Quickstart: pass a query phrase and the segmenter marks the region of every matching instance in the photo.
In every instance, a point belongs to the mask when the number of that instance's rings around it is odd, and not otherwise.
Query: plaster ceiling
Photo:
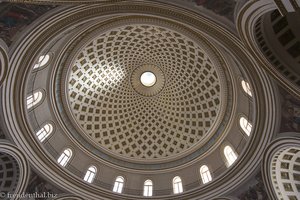
[[[192,147],[200,144],[211,134],[210,130],[214,123],[220,110],[221,94],[219,76],[209,57],[198,43],[181,33],[161,26],[148,24],[130,24],[109,29],[99,35],[82,48],[69,71],[68,90],[68,101],[71,112],[75,120],[83,132],[95,143],[100,147],[110,152],[125,157],[144,159],[159,159],[179,154]],[[140,81],[140,75],[146,71],[152,71],[158,80],[152,87],[144,87]]]

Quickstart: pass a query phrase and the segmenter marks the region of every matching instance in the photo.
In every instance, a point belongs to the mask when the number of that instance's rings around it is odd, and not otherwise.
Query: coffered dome
[[[213,20],[212,16],[172,2],[150,1],[119,1],[99,2],[91,1],[90,4],[82,4],[56,7],[32,25],[12,47],[10,66],[3,90],[3,107],[6,122],[15,142],[23,151],[32,166],[37,166],[37,171],[58,186],[63,188],[73,195],[85,199],[125,199],[130,200],[151,198],[158,200],[170,199],[177,200],[215,199],[227,194],[247,179],[259,166],[264,147],[277,127],[275,90],[272,81],[250,54],[233,30]]]
[[[76,55],[68,74],[68,82],[67,86],[68,96],[67,100],[74,120],[79,126],[82,132],[101,148],[121,156],[137,159],[159,159],[184,153],[192,147],[199,147],[212,136],[215,130],[216,120],[220,118],[219,113],[221,109],[221,94],[226,90],[220,91],[227,86],[220,86],[219,73],[223,73],[219,67],[215,67],[208,55],[201,46],[201,38],[191,38],[178,31],[155,24],[131,22],[132,24],[118,26],[102,32],[84,46]],[[155,80],[150,87],[144,86],[141,81],[141,77],[144,72],[150,72],[154,74]]]

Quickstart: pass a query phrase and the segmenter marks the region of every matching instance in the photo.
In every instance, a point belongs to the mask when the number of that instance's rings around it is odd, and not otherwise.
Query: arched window
[[[200,173],[202,180],[203,184],[205,184],[211,181],[212,179],[209,169],[206,165],[203,165],[200,169]]]
[[[41,101],[43,97],[43,93],[40,91],[36,91],[38,92],[34,92],[31,96],[30,94],[27,98],[27,109],[29,109],[36,105]]]
[[[227,165],[228,167],[232,165],[235,161],[237,159],[237,155],[236,154],[230,146],[226,146],[224,149],[224,154],[227,161]]]
[[[39,57],[38,63],[34,65],[33,69],[36,69],[41,67],[47,64],[50,58],[49,54],[45,54],[47,55],[43,55]]]
[[[57,161],[60,165],[64,167],[65,165],[66,167],[66,165],[70,159],[72,155],[72,150],[70,149],[65,149],[61,155],[58,159]]]
[[[240,122],[240,126],[247,135],[250,136],[250,135],[252,128],[252,124],[250,123],[249,122],[245,117],[240,117],[240,121],[238,122]]]
[[[53,130],[53,126],[52,125],[48,123],[49,124],[45,124],[36,134],[36,135],[41,142],[42,142],[51,134]]]
[[[92,183],[95,177],[97,170],[98,169],[94,166],[90,166],[92,167],[89,167],[85,175],[84,180],[85,181],[89,183]]]
[[[182,193],[183,191],[182,181],[180,177],[178,176],[177,176],[173,178],[173,190],[174,194]]]
[[[122,193],[122,190],[124,185],[124,181],[125,181],[123,177],[122,176],[118,176],[115,181],[113,189],[113,192]]]
[[[144,191],[143,195],[146,196],[152,196],[153,192],[153,184],[151,180],[146,180],[144,183]]]
[[[250,96],[252,97],[252,93],[251,88],[249,83],[243,80],[241,82],[242,87],[245,92],[246,93]]]

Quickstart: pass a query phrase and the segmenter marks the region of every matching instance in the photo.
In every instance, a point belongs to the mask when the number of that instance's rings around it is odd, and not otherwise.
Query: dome
[[[220,121],[222,107],[221,106],[221,97],[225,95],[226,84],[221,87],[219,77],[223,72],[220,67],[215,67],[208,55],[201,47],[201,37],[196,41],[175,30],[152,24],[146,24],[147,20],[140,17],[137,21],[123,22],[121,26],[117,26],[110,29],[105,28],[105,32],[96,30],[96,37],[82,46],[81,50],[74,55],[74,60],[68,68],[67,77],[68,81],[65,87],[68,94],[66,100],[75,124],[79,126],[80,132],[94,142],[98,147],[118,156],[132,158],[136,160],[166,160],[184,153],[193,148],[198,148],[214,134],[215,128]],[[156,80],[152,87],[144,86],[141,81],[142,73],[153,72]],[[144,24],[138,24],[145,20]]]
[[[9,199],[9,193],[25,193],[58,194],[54,199],[75,199],[81,200],[118,199],[195,200],[199,199],[216,200],[247,199],[249,194],[254,191],[258,199],[297,198],[299,155],[298,141],[296,132],[300,129],[298,113],[299,108],[297,79],[291,73],[296,68],[287,65],[298,61],[296,34],[289,34],[290,43],[280,37],[280,26],[288,32],[298,32],[290,14],[277,9],[274,2],[268,4],[260,1],[229,1],[225,3],[214,1],[111,1],[82,1],[36,2],[32,5],[4,3],[7,9],[0,18],[1,26],[8,28],[6,23],[15,22],[14,30],[19,30],[18,34],[0,39],[1,67],[0,71],[1,97],[0,139],[0,156],[4,164],[0,164],[0,179],[8,186],[0,194]],[[281,58],[279,51],[271,46],[292,44],[283,55],[292,54],[293,59]],[[279,37],[272,45],[266,36]],[[265,8],[264,13],[255,13],[257,7]],[[286,67],[275,66],[276,59]],[[290,170],[293,175],[287,175]]]

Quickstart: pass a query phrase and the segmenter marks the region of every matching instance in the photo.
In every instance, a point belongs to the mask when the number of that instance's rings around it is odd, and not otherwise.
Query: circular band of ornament
[[[132,74],[130,79],[132,87],[133,87],[136,92],[144,96],[154,96],[158,94],[163,88],[165,83],[165,77],[163,71],[158,67],[157,66],[148,64],[149,65],[144,65],[135,69]],[[149,86],[144,85],[147,84],[145,79],[145,84],[143,84],[142,76],[148,75],[146,74],[149,74],[149,78],[150,78],[149,82]],[[152,73],[154,76],[150,77]],[[156,80],[151,80],[151,78],[155,79]]]

